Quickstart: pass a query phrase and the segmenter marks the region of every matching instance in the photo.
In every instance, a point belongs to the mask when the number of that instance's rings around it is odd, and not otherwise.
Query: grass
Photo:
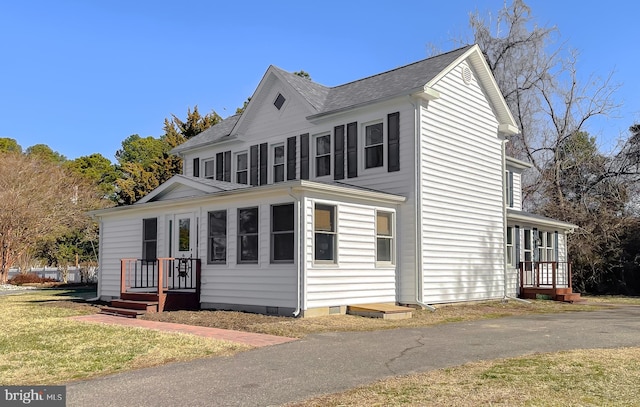
[[[0,297],[0,327],[0,385],[32,385],[45,384],[50,385],[138,368],[160,365],[168,362],[189,360],[209,356],[229,355],[248,348],[246,346],[182,334],[162,333],[145,329],[86,323],[70,320],[66,317],[97,312],[95,307],[77,301],[72,295],[74,291],[52,290],[25,294]]]
[[[438,370],[420,374],[389,379],[341,393],[323,396],[288,405],[292,407],[341,406],[555,406],[636,406],[640,397],[640,348],[624,348],[620,349],[602,349],[580,350],[472,363],[453,368]]]
[[[144,319],[167,322],[181,323],[200,326],[221,328],[299,338],[313,333],[355,331],[371,331],[385,329],[408,328],[429,326],[444,323],[496,318],[510,316],[577,311],[587,311],[601,309],[605,304],[569,304],[552,301],[536,300],[528,304],[515,301],[504,302],[497,301],[463,304],[439,307],[437,311],[418,310],[413,313],[413,318],[402,320],[389,320],[366,318],[348,315],[335,315],[307,318],[298,318],[270,316],[228,311],[178,311],[144,315]]]

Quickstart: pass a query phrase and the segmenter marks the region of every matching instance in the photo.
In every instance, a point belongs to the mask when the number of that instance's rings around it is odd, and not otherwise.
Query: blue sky
[[[196,105],[203,114],[214,110],[224,118],[232,114],[252,94],[270,63],[289,71],[306,70],[315,81],[331,87],[426,58],[432,43],[444,52],[461,45],[453,39],[471,38],[468,21],[470,11],[496,15],[504,0],[448,1],[409,0],[381,1],[364,0],[272,1],[57,0],[8,0],[0,8],[0,137],[15,138],[23,148],[42,143],[71,159],[97,152],[114,161],[114,154],[128,135],[161,136],[164,119],[172,114],[184,119],[187,109]],[[640,82],[636,19],[640,12],[639,3],[627,1],[600,2],[531,0],[527,1],[539,25],[556,26],[567,46],[580,51],[578,66],[584,81],[591,75],[604,77],[614,70],[614,81],[622,85],[614,98],[623,105],[614,118],[595,122],[586,129],[597,137],[603,150],[611,149],[632,124],[640,121]]]

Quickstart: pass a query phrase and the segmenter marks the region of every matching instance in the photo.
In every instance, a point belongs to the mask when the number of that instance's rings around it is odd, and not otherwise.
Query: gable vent
[[[278,95],[275,100],[274,102],[274,106],[279,110],[281,109],[283,105],[286,100],[284,96],[282,94],[278,93]]]
[[[462,78],[465,84],[470,84],[472,80],[472,73],[469,67],[465,66],[462,70]]]

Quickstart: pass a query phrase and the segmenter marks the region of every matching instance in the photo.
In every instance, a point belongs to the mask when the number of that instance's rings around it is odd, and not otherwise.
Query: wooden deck
[[[571,288],[535,287],[523,287],[520,294],[520,298],[527,299],[544,299],[572,303],[582,301],[580,293],[574,293]]]
[[[407,319],[412,317],[413,308],[400,306],[389,303],[372,303],[370,304],[360,304],[347,306],[347,314],[373,318],[392,319]]]

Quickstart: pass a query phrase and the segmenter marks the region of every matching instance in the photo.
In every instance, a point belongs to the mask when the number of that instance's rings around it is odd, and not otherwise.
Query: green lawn
[[[66,317],[96,312],[87,306],[68,307],[74,291],[48,290],[38,292],[0,297],[0,327],[0,385],[30,385],[45,384],[50,385],[138,368],[159,365],[169,362],[187,360],[210,356],[228,355],[247,348],[246,346],[182,334],[169,334],[145,329],[86,323],[70,320]],[[54,306],[63,303],[65,307]]]

